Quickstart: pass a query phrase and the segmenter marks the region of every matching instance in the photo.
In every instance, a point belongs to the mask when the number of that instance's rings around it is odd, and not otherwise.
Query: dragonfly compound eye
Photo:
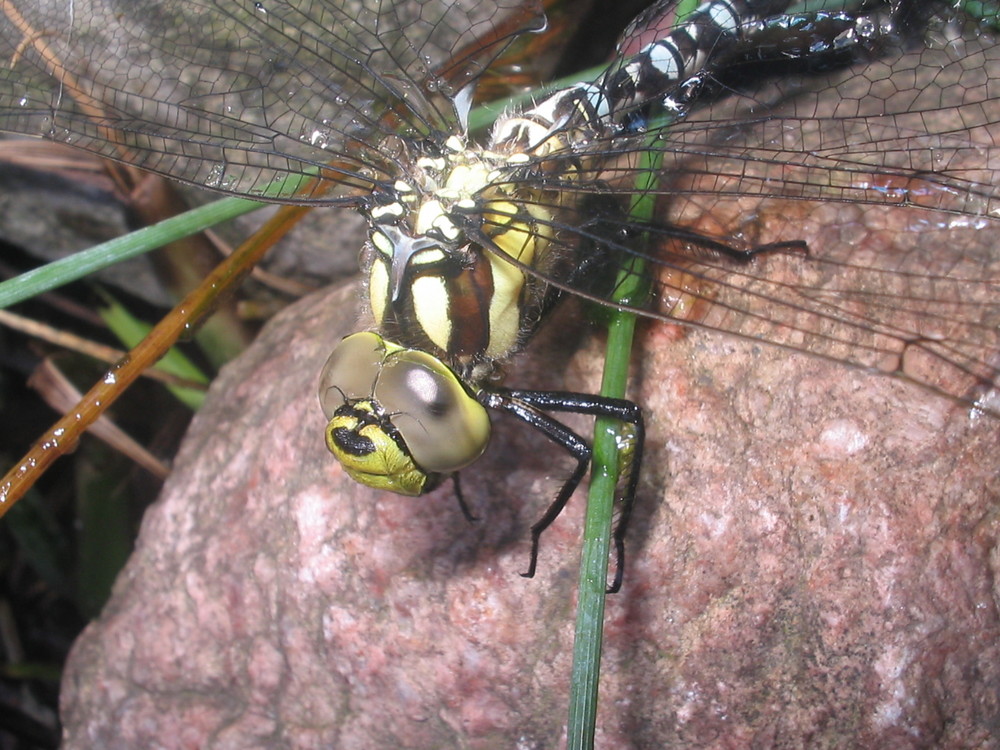
[[[483,453],[490,437],[490,422],[485,408],[473,397],[452,370],[432,355],[387,342],[375,333],[359,333],[345,338],[329,358],[321,376],[320,399],[328,419],[327,446],[355,479],[374,487],[414,496],[433,489],[442,475],[448,475],[472,463]]]
[[[320,376],[319,398],[325,415],[329,420],[347,401],[370,398],[383,361],[386,356],[386,345],[382,338],[372,333],[360,333],[345,337],[333,351],[325,364]]]

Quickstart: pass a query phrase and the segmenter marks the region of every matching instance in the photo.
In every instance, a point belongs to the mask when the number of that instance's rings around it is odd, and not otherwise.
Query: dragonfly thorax
[[[368,283],[368,296],[376,327],[400,345],[428,350],[465,374],[510,355],[525,338],[525,320],[535,320],[547,286],[524,270],[544,265],[552,233],[553,212],[540,201],[525,200],[523,188],[514,196],[512,173],[528,159],[523,155],[505,155],[465,146],[458,138],[452,138],[441,156],[416,158],[407,180],[396,181],[390,195],[376,196],[368,213],[370,225],[369,240],[363,254]]]

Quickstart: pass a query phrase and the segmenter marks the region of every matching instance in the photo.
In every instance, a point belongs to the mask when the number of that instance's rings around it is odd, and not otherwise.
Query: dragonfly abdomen
[[[592,83],[581,83],[550,95],[530,109],[518,115],[500,119],[493,128],[491,148],[500,151],[520,151],[541,156],[569,145],[574,129],[590,130],[593,136],[602,135],[625,119],[629,111],[654,100],[666,108],[678,111],[689,97],[684,90],[711,61],[744,40],[747,33],[761,18],[781,12],[790,4],[789,0],[711,0],[698,7],[682,25],[674,27],[610,69],[600,80]],[[638,23],[653,25],[663,13],[663,3],[658,3]]]
[[[673,13],[659,2],[635,22],[618,47],[624,54],[595,82],[585,82],[557,91],[524,112],[500,119],[494,127],[489,148],[502,152],[523,152],[539,159],[569,149],[583,152],[596,139],[629,135],[644,130],[654,116],[682,119],[693,107],[732,90],[741,77],[768,76],[767,65],[792,63],[816,69],[842,66],[862,55],[877,56],[885,40],[894,38],[898,47],[907,34],[922,29],[937,3],[920,4],[901,0],[871,4],[864,10],[786,13],[790,0],[709,0],[698,7],[681,25],[658,30]]]

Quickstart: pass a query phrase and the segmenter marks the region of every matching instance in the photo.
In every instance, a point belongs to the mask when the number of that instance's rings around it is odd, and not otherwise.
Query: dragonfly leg
[[[634,504],[644,445],[644,423],[641,409],[632,401],[568,392],[497,390],[483,393],[481,397],[485,405],[508,412],[524,421],[564,448],[576,459],[577,465],[541,518],[531,527],[532,549],[528,570],[522,576],[532,577],[536,569],[541,534],[549,527],[560,514],[581,480],[591,462],[592,452],[589,444],[567,427],[541,410],[547,410],[584,414],[615,419],[632,425],[633,429],[620,515],[613,531],[616,562],[614,578],[608,588],[609,594],[618,591],[622,583],[624,567],[624,537]]]
[[[467,522],[474,523],[480,519],[471,512],[461,488],[458,471],[451,476],[454,494],[463,515]]]

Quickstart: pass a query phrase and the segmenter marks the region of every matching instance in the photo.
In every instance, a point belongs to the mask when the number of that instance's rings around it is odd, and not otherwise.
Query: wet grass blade
[[[106,303],[98,311],[107,326],[124,345],[130,349],[138,345],[151,331],[152,326],[132,316],[125,307],[106,292],[102,294]],[[174,376],[179,379],[208,385],[211,379],[177,348],[173,347],[152,367],[156,369]],[[198,410],[204,402],[207,391],[168,383],[167,388],[174,397],[194,411]]]
[[[575,638],[568,732],[569,748],[579,750],[593,747],[597,708],[609,553],[615,501],[618,488],[621,435],[619,423],[603,418],[596,421],[590,486],[584,532]],[[610,317],[601,395],[612,398],[625,398],[635,323],[635,315],[615,310]],[[646,152],[636,180],[636,195],[629,212],[630,219],[639,224],[650,221],[655,207],[654,191],[660,159],[659,153],[651,149]],[[640,307],[648,297],[643,264],[637,257],[619,271],[614,300]],[[641,236],[637,241],[641,243],[647,238]]]
[[[0,309],[40,294],[84,277],[94,272],[157,248],[225,221],[261,208],[265,204],[238,198],[225,198],[214,202],[69,256],[0,283]]]

